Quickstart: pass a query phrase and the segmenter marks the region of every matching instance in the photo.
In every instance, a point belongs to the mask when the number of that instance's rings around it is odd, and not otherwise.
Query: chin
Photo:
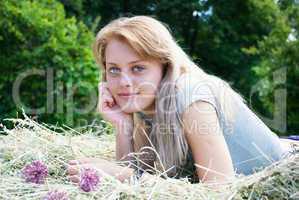
[[[136,112],[137,112],[140,110],[135,107],[123,106],[122,108],[121,106],[121,111],[126,113],[129,114]]]
[[[130,114],[135,112],[139,112],[143,110],[143,107],[138,106],[140,107],[132,106],[133,107],[128,106],[124,106],[126,107],[121,107],[121,110],[126,113]]]
[[[131,114],[135,112],[139,112],[135,109],[122,109],[123,112],[129,114]]]

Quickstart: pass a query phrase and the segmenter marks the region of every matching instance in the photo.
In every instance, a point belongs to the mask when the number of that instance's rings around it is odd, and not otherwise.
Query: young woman
[[[111,22],[98,32],[94,46],[94,55],[102,73],[102,81],[99,86],[99,109],[104,119],[112,124],[116,130],[116,160],[121,161],[129,161],[129,165],[123,166],[100,159],[82,159],[78,161],[71,161],[68,171],[72,181],[78,182],[78,168],[82,165],[92,165],[111,175],[115,176],[122,181],[136,174],[136,168],[140,169],[137,174],[139,178],[144,170],[148,171],[147,175],[160,171],[169,177],[189,177],[192,182],[225,181],[234,177],[238,174],[248,175],[279,160],[290,151],[290,147],[282,144],[278,138],[246,105],[241,97],[224,81],[217,77],[207,74],[192,61],[178,45],[166,27],[156,19],[145,16],[137,16],[129,18],[120,18]]]

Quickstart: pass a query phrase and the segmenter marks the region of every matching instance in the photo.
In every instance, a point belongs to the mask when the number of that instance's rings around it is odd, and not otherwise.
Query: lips
[[[126,97],[137,95],[139,94],[137,93],[118,93],[119,96]]]

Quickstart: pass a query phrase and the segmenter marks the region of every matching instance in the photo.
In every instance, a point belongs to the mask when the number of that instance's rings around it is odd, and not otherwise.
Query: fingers
[[[67,170],[67,173],[72,176],[73,175],[79,174],[79,168],[76,164],[76,166],[69,166]]]
[[[70,175],[76,175],[80,173],[80,170],[81,168],[90,167],[90,164],[94,163],[97,160],[94,158],[82,158],[78,160],[71,160],[68,162],[67,173]]]
[[[78,160],[71,160],[67,163],[70,165],[79,165],[80,163],[80,161]]]
[[[106,110],[110,107],[110,108],[114,106],[115,104],[114,98],[113,97],[107,86],[107,84],[106,82],[102,82],[100,83],[99,84],[99,92],[98,107],[98,111],[101,112],[105,111]]]
[[[80,181],[80,174],[82,169],[88,168],[92,168],[96,169],[94,164],[98,161],[104,162],[104,160],[97,158],[82,158],[78,160],[70,160],[68,163],[67,170],[68,178],[71,182],[75,183],[79,183]]]
[[[79,170],[80,164],[79,166],[79,161],[75,160],[70,160],[68,164],[69,164],[67,168],[68,179],[72,182],[75,183],[79,183],[80,179],[79,178]]]
[[[98,86],[100,96],[104,96],[109,97],[113,99],[112,96],[112,95],[108,87],[106,82],[103,82],[99,83],[99,88]]]
[[[88,162],[87,161],[87,159],[82,161],[80,160],[71,160],[67,163],[69,164],[67,170],[68,178],[71,182],[75,183],[79,183],[80,179],[79,177],[80,175],[80,169],[85,166],[81,164]]]
[[[77,165],[81,164],[92,163],[96,161],[98,159],[94,158],[79,158],[81,159],[74,160],[70,160],[69,163],[71,165]]]
[[[69,180],[74,183],[79,183],[80,179],[78,176],[74,175],[73,176],[69,176]]]

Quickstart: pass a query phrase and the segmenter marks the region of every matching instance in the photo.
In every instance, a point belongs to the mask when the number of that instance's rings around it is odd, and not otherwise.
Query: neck
[[[140,111],[141,112],[150,117],[153,118],[155,113],[155,101],[152,105],[147,108]]]

